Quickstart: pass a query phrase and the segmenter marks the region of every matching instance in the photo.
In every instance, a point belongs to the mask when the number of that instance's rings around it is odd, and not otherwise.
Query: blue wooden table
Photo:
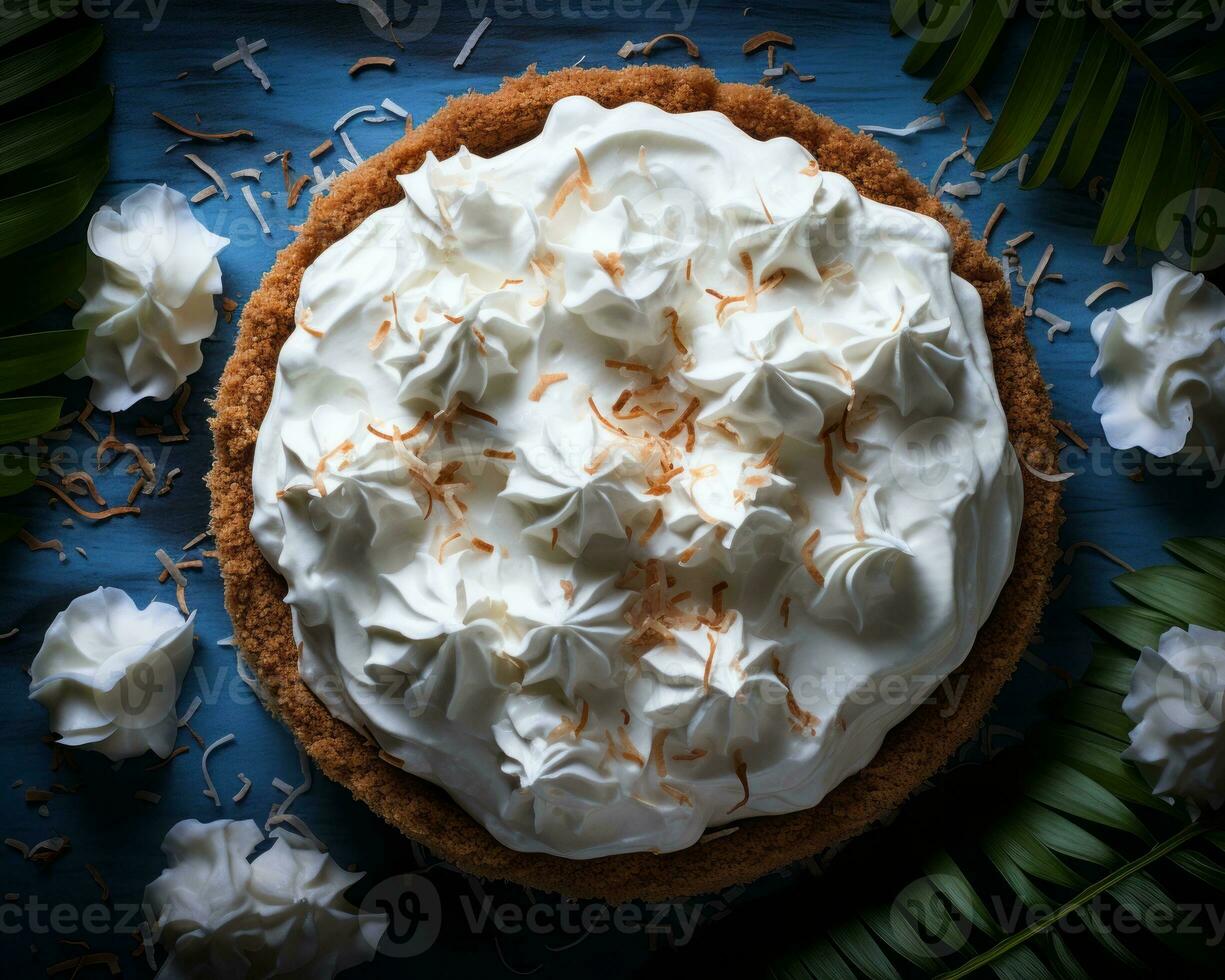
[[[222,174],[251,166],[265,169],[259,200],[273,233],[263,236],[232,179],[230,200],[216,196],[196,208],[201,220],[232,243],[221,255],[226,294],[242,305],[304,214],[304,204],[289,212],[278,166],[262,162],[264,153],[291,148],[300,167],[347,109],[389,97],[424,121],[450,96],[472,89],[488,91],[534,62],[543,71],[573,64],[618,66],[621,43],[682,29],[702,45],[701,61],[727,81],[756,82],[765,60],[739,52],[745,38],[772,27],[794,35],[796,67],[817,77],[808,84],[787,76],[780,88],[840,123],[902,125],[925,111],[924,82],[900,72],[909,42],[887,36],[887,4],[828,2],[811,11],[797,5],[691,0],[551,0],[416,4],[420,13],[401,51],[372,33],[358,8],[327,1],[170,2],[165,6],[106,4],[104,74],[117,85],[111,170],[97,203],[130,192],[148,181],[165,182],[191,196],[207,182],[181,154],[194,149]],[[0,891],[17,895],[0,906],[0,950],[32,976],[78,950],[59,941],[85,939],[95,949],[119,952],[128,976],[149,974],[130,953],[143,888],[165,865],[157,846],[168,827],[182,818],[253,817],[261,823],[281,795],[271,781],[299,782],[297,753],[289,734],[266,714],[237,673],[233,648],[217,645],[231,633],[215,562],[189,574],[189,602],[198,612],[198,651],[180,703],[204,699],[192,726],[208,741],[233,732],[237,741],[214,754],[210,770],[228,789],[241,771],[255,782],[245,802],[217,807],[202,795],[199,748],[154,772],[140,759],[115,768],[94,753],[75,753],[79,769],[52,772],[45,710],[26,699],[26,667],[53,616],[73,597],[102,585],[123,587],[142,605],[154,596],[173,603],[173,585],[158,585],[157,547],[174,555],[208,523],[208,497],[202,481],[211,461],[206,402],[233,347],[236,322],[219,322],[188,404],[189,443],[158,447],[159,468],[182,468],[172,494],[147,499],[140,519],[61,527],[67,512],[36,492],[20,500],[35,535],[64,541],[67,561],[11,543],[0,554],[0,634],[16,625],[20,634],[0,643],[8,678],[1,686],[3,778],[30,786],[81,785],[77,795],[57,795],[43,817],[15,785],[0,804],[3,834],[32,843],[59,833],[71,837],[72,851],[48,869],[22,861],[15,852],[0,856]],[[397,874],[420,873],[409,885],[417,931],[403,936],[401,960],[385,957],[346,976],[397,976],[406,970],[474,975],[615,976],[635,970],[659,945],[686,942],[696,924],[719,921],[813,870],[810,865],[683,906],[616,911],[466,878],[414,847],[329,782],[320,778],[294,806],[339,859],[369,873],[356,893]],[[1096,353],[1083,300],[1100,283],[1117,278],[1146,295],[1151,257],[1105,268],[1091,237],[1099,208],[1083,190],[1022,191],[1011,177],[962,205],[977,229],[1000,200],[1009,210],[993,236],[993,251],[1024,230],[1036,233],[1021,255],[1030,270],[1048,241],[1066,283],[1044,285],[1039,304],[1072,322],[1072,332],[1048,344],[1044,323],[1029,328],[1057,410],[1093,447],[1091,458],[1063,461],[1079,474],[1067,483],[1065,543],[1091,539],[1139,566],[1161,561],[1161,541],[1177,534],[1225,533],[1225,513],[1211,474],[1162,474],[1142,457],[1110,451],[1090,405],[1098,386],[1088,375]],[[1041,638],[988,719],[996,741],[1025,728],[1040,697],[1060,683],[1046,666],[1076,672],[1086,660],[1091,634],[1075,610],[1112,599],[1112,565],[1083,551],[1069,570],[1073,581],[1046,616]],[[960,96],[945,106],[949,127],[906,138],[881,137],[916,175],[926,180],[970,125],[970,148],[981,147],[989,128]],[[256,141],[169,149],[177,135],[152,119],[153,110],[204,129],[252,128]],[[240,35],[268,43],[255,57],[273,83],[267,94],[242,64],[211,71]],[[361,154],[375,153],[397,137],[402,125],[354,122],[346,128]],[[450,66],[472,28],[486,14],[495,20],[461,71]],[[79,429],[63,447],[89,469],[95,443]],[[108,471],[97,479],[107,497],[122,499],[132,478]],[[396,68],[345,73],[358,57],[395,55]],[[981,87],[986,102],[998,111],[1006,91],[1006,71]],[[162,410],[142,403],[118,419],[121,433]],[[84,865],[94,864],[111,887],[112,903],[104,906]],[[653,61],[687,64],[683,49],[660,47]],[[68,408],[80,407],[88,387],[70,387]],[[157,805],[133,797],[139,789],[161,794]],[[969,165],[957,163],[949,177],[968,180]],[[319,160],[327,172],[339,166],[334,151]],[[1125,474],[1147,464],[1143,483]]]

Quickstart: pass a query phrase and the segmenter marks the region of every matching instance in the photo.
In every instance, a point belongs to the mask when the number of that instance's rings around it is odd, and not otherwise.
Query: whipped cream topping
[[[74,328],[90,330],[84,359],[67,373],[72,377],[92,376],[91,401],[105,411],[122,411],[146,396],[160,401],[169,397],[202,363],[201,342],[214,332],[217,316],[213,298],[222,291],[221,269],[216,256],[230,241],[210,232],[197,220],[186,197],[168,186],[149,184],[124,198],[117,209],[105,204],[91,219],[87,234],[86,274],[81,289],[85,302],[74,318]]]
[[[865,200],[789,138],[756,142],[718,113],[672,115],[640,103],[609,110],[581,97],[558,102],[537,139],[487,160],[464,151],[399,178],[406,196],[333,245],[303,275],[295,330],[281,352],[274,395],[256,446],[252,532],[287,582],[303,678],[336,716],[374,739],[390,760],[441,785],[508,847],[582,858],[638,850],[676,851],[732,819],[808,808],[873,757],[886,733],[964,659],[1012,567],[1022,487],[996,390],[977,292],[951,273],[951,240],[935,221]]]
[[[1155,794],[1167,799],[1175,797],[1186,801],[1194,814],[1202,806],[1215,809],[1225,804],[1225,633],[1191,624],[1188,630],[1173,627],[1161,636],[1157,648],[1145,647],[1134,669],[1129,693],[1123,703],[1124,712],[1136,725],[1129,734],[1130,745],[1121,755],[1136,762],[1149,779]]]
[[[30,668],[30,697],[48,709],[50,729],[59,735],[60,744],[102,752],[113,761],[141,756],[149,750],[164,758],[172,751],[177,735],[176,701],[194,653],[194,611],[187,619],[172,605],[152,600],[142,611],[123,589],[103,587],[74,599],[53,621]]]
[[[144,902],[154,939],[166,949],[167,957],[157,975],[161,980],[197,980],[204,977],[293,977],[302,980],[329,980],[339,972],[372,959],[388,921],[386,915],[360,912],[345,899],[344,892],[365,875],[344,871],[329,854],[320,852],[311,840],[274,829],[272,846],[250,859],[265,837],[254,821],[217,820],[206,824],[190,818],[172,826],[161,845],[169,866],[145,888]]]
[[[1189,273],[1163,261],[1152,267],[1152,294],[1122,308],[1106,310],[1093,319],[1090,331],[1100,350],[1090,375],[1101,377],[1103,386],[1092,406],[1102,417],[1102,426],[1110,446],[1123,449],[1139,446],[1156,456],[1169,456],[1189,446],[1225,448],[1225,294],[1201,275]]]

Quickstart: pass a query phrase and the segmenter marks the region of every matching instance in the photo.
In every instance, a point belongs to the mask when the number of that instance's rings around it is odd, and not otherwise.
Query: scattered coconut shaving
[[[409,112],[391,98],[386,98],[380,103],[380,108],[402,119],[408,118]]]
[[[1026,315],[1029,316],[1033,314],[1033,308],[1034,294],[1045,273],[1054,251],[1054,244],[1048,244],[1033,274],[1027,283],[1025,288],[1023,308]]]
[[[216,185],[210,184],[203,188],[190,198],[191,202],[197,204],[201,203],[218,193],[218,189]]]
[[[138,790],[133,793],[134,799],[156,805],[162,798],[160,794],[146,790]]]
[[[912,135],[916,133],[941,128],[948,124],[943,112],[919,116],[903,127],[897,128],[884,126],[866,125],[861,125],[857,128],[862,132],[868,132],[903,137]]]
[[[1064,563],[1070,565],[1079,551],[1085,549],[1093,551],[1124,568],[1126,571],[1134,573],[1136,571],[1135,567],[1101,546],[1091,541],[1083,540],[1070,545],[1064,552],[1062,559]]]
[[[248,44],[245,37],[236,38],[237,53],[243,64],[257,80],[266,93],[271,91],[271,83],[267,75],[255,61],[252,55],[252,48]]]
[[[742,53],[747,56],[768,45],[780,45],[794,48],[794,39],[790,36],[774,30],[768,30],[751,37],[742,44]]]
[[[189,137],[212,142],[217,142],[241,138],[254,139],[254,134],[251,130],[241,129],[217,133],[208,133],[188,128],[159,112],[155,111],[151,114],[159,121],[177,131]]]
[[[1034,315],[1048,323],[1050,325],[1047,331],[1047,336],[1048,342],[1053,343],[1055,334],[1057,333],[1066,334],[1070,332],[1072,326],[1071,322],[1041,308],[1034,309]]]
[[[646,42],[635,42],[627,40],[617,52],[619,57],[626,59],[638,54],[649,56],[657,45],[664,41],[673,40],[683,44],[689,56],[697,60],[700,56],[699,46],[690,38],[683,34],[672,32],[658,35]]]
[[[298,202],[302,191],[310,181],[311,178],[303,173],[295,182],[290,189],[288,194],[287,205],[288,209],[293,209]]]
[[[382,56],[367,56],[358,59],[348,70],[349,76],[354,76],[365,69],[373,67],[384,67],[390,69],[394,67],[396,63],[396,59],[392,57]]]
[[[213,63],[212,68],[213,72],[218,72],[242,60],[242,55],[240,50],[236,50]],[[259,53],[267,48],[267,42],[263,39],[259,39],[247,45],[247,52],[250,54]],[[188,74],[184,71],[183,75]]]
[[[1129,241],[1129,237],[1125,236],[1121,241],[1107,247],[1104,254],[1102,262],[1103,265],[1108,265],[1115,261],[1122,263],[1127,259],[1124,250]]]
[[[994,118],[993,115],[979,94],[973,86],[967,86],[962,92],[967,98],[971,102],[982,119],[987,122],[993,122]]]
[[[246,168],[231,172],[231,178],[236,179],[251,179],[256,181],[260,181],[262,176],[262,171],[256,168]]]
[[[93,512],[87,511],[82,508],[60,488],[41,480],[35,480],[34,485],[50,492],[69,506],[79,515],[91,520],[98,521],[128,514],[140,515],[140,508],[131,506],[113,507],[103,511]]]
[[[309,152],[308,157],[313,160],[332,149],[334,144],[329,137],[322,142]]]
[[[1008,162],[999,168],[989,179],[993,183],[998,182],[1004,179],[1014,170],[1019,166],[1019,158]]]
[[[1029,472],[1037,478],[1045,482],[1052,483],[1060,483],[1072,478],[1076,474],[1072,472],[1052,474],[1045,473],[1036,469],[1026,460],[1022,459],[1023,464]]]
[[[1017,168],[1017,176],[1018,184],[1024,184],[1030,158],[1029,154],[1025,153],[1018,159]]]
[[[192,163],[212,181],[218,190],[222,193],[223,199],[228,200],[230,196],[227,184],[217,171],[207,164],[197,155],[192,153],[184,154],[185,159]]]
[[[473,30],[467,39],[453,63],[453,68],[458,69],[463,67],[476,45],[492,23],[492,18],[486,16]]]
[[[201,759],[202,774],[206,787],[203,794],[214,801],[216,807],[220,807],[221,803],[208,769],[208,759],[216,749],[235,741],[235,736],[232,732],[216,740],[204,749]]]
[[[977,181],[971,180],[958,183],[951,183],[947,182],[940,187],[939,194],[950,194],[960,199],[978,196],[981,194],[981,187]]]
[[[237,774],[238,779],[243,783],[242,787],[231,797],[233,803],[240,803],[247,796],[253,784],[251,780],[241,772]]]
[[[1083,438],[1074,430],[1070,424],[1058,419],[1052,419],[1052,425],[1078,448],[1085,452],[1089,451],[1089,446]]]
[[[984,243],[988,242],[993,231],[1000,220],[1006,211],[1006,205],[1002,202],[998,203],[984,227],[983,236]]]
[[[242,194],[249,208],[259,223],[262,233],[267,236],[271,236],[271,231],[253,194],[250,186],[245,184],[242,187]]]
[[[1115,280],[1101,285],[1085,298],[1084,303],[1085,307],[1090,307],[1105,294],[1116,289],[1120,289],[1126,292],[1130,292],[1129,287],[1122,281]]]
[[[342,141],[352,160],[357,164],[363,163],[364,158],[356,148],[347,132],[341,131],[340,136]],[[349,170],[354,168],[345,168]],[[342,166],[344,162],[342,159]]]

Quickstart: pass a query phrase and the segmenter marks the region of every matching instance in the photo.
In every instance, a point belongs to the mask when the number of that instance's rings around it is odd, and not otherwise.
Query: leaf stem
[[[1061,906],[1024,929],[1002,940],[990,949],[978,955],[955,969],[940,975],[940,980],[953,980],[970,975],[1057,923],[1115,885],[1179,848],[1196,837],[1214,828],[1214,822],[1197,822],[1187,826],[1140,857],[1122,866],[1088,887]]]
[[[1225,149],[1198,112],[1176,85],[1121,26],[1114,19],[1106,9],[1099,14],[1099,22],[1112,38],[1124,48],[1135,62],[1145,70],[1153,82],[1160,87],[1186,117],[1194,129],[1208,145],[1213,155],[1221,161],[1225,161]]]

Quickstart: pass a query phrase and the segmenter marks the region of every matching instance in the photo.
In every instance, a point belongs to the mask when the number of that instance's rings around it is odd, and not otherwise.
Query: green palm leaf
[[[1033,32],[993,129],[975,161],[979,170],[992,169],[1022,154],[1053,111],[1070,69],[1080,56],[1075,79],[1042,155],[1023,183],[1027,189],[1039,186],[1054,173],[1065,186],[1074,186],[1085,178],[1111,123],[1131,72],[1146,75],[1147,82],[1094,236],[1096,244],[1114,244],[1135,228],[1140,247],[1162,249],[1169,245],[1182,217],[1193,216],[1195,201],[1187,193],[1202,179],[1212,184],[1225,167],[1225,148],[1209,124],[1225,116],[1225,103],[1218,102],[1198,111],[1179,86],[1225,71],[1225,40],[1207,30],[1220,10],[1216,0],[1188,0],[1169,8],[1161,4],[1129,34],[1138,13],[1122,0],[1111,2],[1073,0],[1041,6]],[[925,98],[940,103],[973,84],[1005,29],[1021,20],[1007,4],[985,0],[969,5],[947,0],[944,19],[937,18],[920,33],[902,67],[909,72],[919,71],[949,48],[950,24],[962,31],[943,60]],[[1191,50],[1166,70],[1154,58],[1160,41],[1193,27],[1199,29]],[[894,27],[916,21],[921,2],[896,3]],[[1209,161],[1204,178],[1198,175],[1201,154]],[[1183,213],[1165,213],[1175,203]]]
[[[63,399],[49,396],[31,396],[27,397],[0,399],[0,444],[9,444],[36,437],[52,429],[61,416]]]
[[[1215,538],[1177,538],[1166,542],[1165,548],[1184,561],[1225,582],[1225,541]]]
[[[1168,104],[1165,96],[1156,83],[1150,81],[1146,86],[1127,142],[1094,237],[1095,244],[1108,245],[1122,240],[1136,220],[1160,158],[1168,122]]]
[[[6,302],[0,306],[0,332],[6,331],[53,309],[76,293],[84,277],[85,263],[85,248],[83,243],[77,243],[48,254],[23,254],[0,262],[0,279],[6,283]]]
[[[4,105],[46,86],[84,64],[101,46],[103,38],[101,27],[91,25],[25,51],[0,59],[0,105]]]
[[[57,330],[0,338],[0,393],[24,388],[62,373],[80,361],[84,355],[88,332],[81,330]]]
[[[71,161],[71,174],[30,190],[0,199],[0,258],[4,258],[41,241],[70,224],[83,212],[108,169],[108,159],[103,146]]]
[[[100,127],[110,115],[113,105],[113,90],[108,86],[103,85],[52,106],[0,125],[0,174],[7,173],[59,154],[83,140]]]
[[[0,18],[0,48],[46,25],[54,18],[67,18],[75,13],[79,5],[78,0],[27,0],[18,11],[5,10],[3,18]]]
[[[30,250],[80,217],[106,173],[108,163],[105,142],[97,136],[113,109],[113,93],[107,85],[72,93],[61,83],[51,105],[44,96],[41,107],[0,124],[0,272],[6,285],[6,302],[0,314],[0,334],[47,312],[75,294],[84,277],[84,247],[78,243],[39,253]],[[75,0],[30,0],[0,19],[0,106],[8,106],[37,94],[89,62],[103,43],[102,29],[96,24],[54,33],[51,40],[24,39],[44,25],[77,9]],[[0,338],[0,392],[10,392],[51,379],[82,359],[86,334],[73,330],[50,330]],[[35,438],[53,427],[61,416],[64,399],[44,394],[19,398],[0,398],[0,445]],[[34,478],[36,460],[0,455],[0,497],[27,490]],[[22,519],[0,513],[0,542],[9,539],[22,527]]]
[[[1053,107],[1081,44],[1084,28],[1084,16],[1066,17],[1048,16],[1039,21],[995,126],[986,144],[977,156],[976,164],[981,170],[994,168],[1018,156],[1033,138]],[[1083,15],[1082,3],[1071,4]]]

